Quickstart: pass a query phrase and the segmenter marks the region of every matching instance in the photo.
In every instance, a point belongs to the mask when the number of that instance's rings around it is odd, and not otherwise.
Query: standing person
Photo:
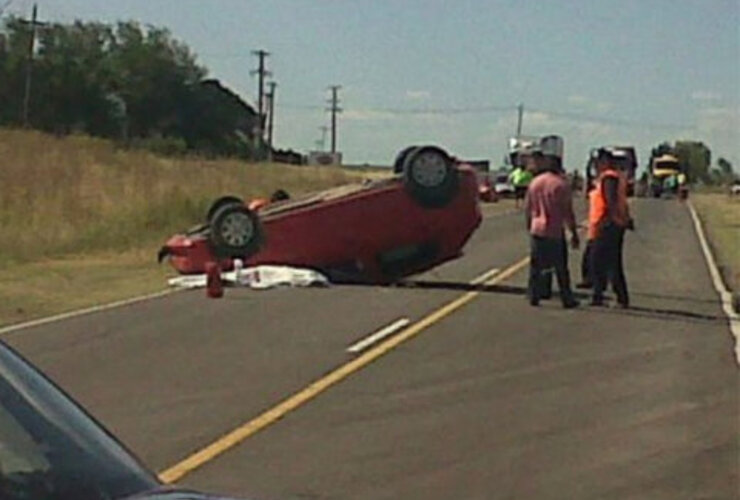
[[[589,207],[589,236],[593,238],[592,254],[593,296],[591,304],[595,306],[603,306],[604,294],[608,280],[612,285],[619,305],[624,308],[629,307],[629,297],[623,265],[623,250],[624,234],[626,229],[634,229],[627,202],[627,180],[615,167],[610,153],[606,150],[599,150],[597,164],[599,174],[596,181],[595,192]]]
[[[509,178],[510,183],[513,185],[515,193],[515,207],[519,208],[526,195],[528,187],[533,178],[533,174],[526,164],[530,161],[521,153],[517,153],[516,155],[512,155],[512,161],[515,161],[514,166],[514,170],[510,173]]]
[[[589,289],[593,287],[593,250],[595,235],[595,231],[592,231],[590,225],[587,232],[587,239],[586,244],[583,250],[581,264],[581,280],[576,286],[576,288],[583,289]],[[588,200],[589,214],[590,212],[590,208],[595,202],[595,198],[599,193],[595,190],[591,190],[588,194]]]
[[[677,175],[678,191],[679,201],[685,201],[688,197],[688,184],[686,174],[681,172]]]
[[[531,305],[538,306],[541,296],[544,269],[555,268],[561,300],[564,308],[572,308],[579,305],[573,296],[570,284],[570,279],[567,261],[567,248],[564,229],[566,225],[572,234],[571,242],[574,248],[578,247],[579,243],[572,203],[572,195],[567,181],[559,172],[554,163],[547,161],[539,151],[535,151],[531,158],[533,168],[538,174],[530,185],[526,196],[525,207],[527,226],[531,236],[530,269],[528,288],[528,298]]]

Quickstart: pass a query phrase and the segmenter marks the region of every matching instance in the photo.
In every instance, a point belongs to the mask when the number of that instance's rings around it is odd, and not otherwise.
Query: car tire
[[[244,205],[244,201],[240,198],[236,196],[228,195],[227,196],[223,196],[215,200],[210,206],[207,212],[206,221],[209,225],[210,224],[217,211],[223,207],[229,205]]]
[[[436,208],[445,206],[450,202],[457,192],[458,186],[458,173],[457,168],[453,160],[445,150],[435,146],[422,146],[408,152],[404,160],[403,169],[404,184],[410,195],[425,207]]]
[[[231,203],[223,206],[216,211],[209,223],[209,237],[212,249],[218,258],[242,258],[246,259],[258,251],[262,243],[262,230],[258,216],[252,211],[243,205]]]
[[[407,156],[414,150],[419,148],[415,145],[411,146],[405,148],[398,153],[395,159],[393,166],[393,170],[395,174],[403,174],[404,168],[404,163]]]

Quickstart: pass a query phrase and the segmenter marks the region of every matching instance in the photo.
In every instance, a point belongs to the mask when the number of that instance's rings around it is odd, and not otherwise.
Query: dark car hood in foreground
[[[163,488],[150,492],[129,497],[125,500],[238,500],[228,497],[217,496],[204,494],[188,490],[180,490]],[[240,499],[244,500],[248,499]]]

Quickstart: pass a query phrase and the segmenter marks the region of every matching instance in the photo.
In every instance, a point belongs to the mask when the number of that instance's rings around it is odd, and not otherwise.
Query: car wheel
[[[393,169],[394,173],[398,174],[402,174],[404,170],[404,163],[409,154],[414,150],[419,148],[415,145],[411,146],[405,148],[398,153],[396,157],[394,162]]]
[[[232,203],[222,206],[213,216],[210,222],[210,241],[217,256],[223,258],[233,258],[238,257],[247,258],[258,251],[262,242],[262,230],[257,215],[246,207]]]
[[[414,149],[405,157],[403,172],[405,185],[411,195],[424,206],[431,207],[441,207],[449,203],[457,192],[458,184],[458,172],[453,160],[443,149],[435,146],[425,146]]]
[[[219,198],[214,201],[210,206],[207,213],[206,221],[210,224],[214,216],[218,210],[225,206],[230,205],[244,205],[244,201],[240,198],[236,196],[227,195]]]

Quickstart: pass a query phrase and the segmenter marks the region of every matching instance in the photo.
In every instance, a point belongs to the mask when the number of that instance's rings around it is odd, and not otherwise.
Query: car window
[[[0,343],[0,500],[113,500],[152,489],[158,484],[115,440],[47,380]]]

